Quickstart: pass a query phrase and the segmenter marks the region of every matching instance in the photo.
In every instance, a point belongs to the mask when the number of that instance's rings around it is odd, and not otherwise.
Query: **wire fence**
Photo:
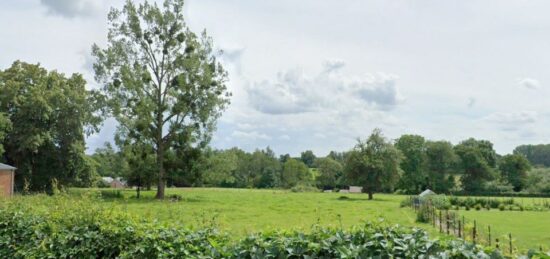
[[[474,219],[469,219],[464,216],[459,214],[455,211],[441,210],[432,205],[430,201],[425,202],[421,202],[412,195],[410,203],[417,215],[417,220],[431,225],[442,234],[457,237],[466,241],[488,247],[494,247],[503,253],[511,255],[515,254],[518,250],[515,243],[514,236],[510,233],[499,231],[490,225],[481,223]]]

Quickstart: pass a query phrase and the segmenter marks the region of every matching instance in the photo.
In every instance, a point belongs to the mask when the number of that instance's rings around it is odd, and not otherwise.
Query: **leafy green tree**
[[[455,152],[460,159],[459,165],[463,172],[461,180],[464,190],[471,192],[477,192],[482,191],[487,181],[494,179],[497,155],[493,148],[492,143],[486,140],[478,140],[471,138],[464,141],[455,146]]]
[[[74,74],[69,77],[55,71],[49,71],[37,65],[16,61],[7,69],[0,73],[0,113],[4,114],[3,121],[10,121],[11,129],[5,135],[3,142],[5,161],[16,166],[18,170],[16,177],[16,185],[19,190],[24,184],[32,191],[51,191],[52,183],[56,181],[55,185],[68,186],[91,186],[95,181],[97,176],[92,166],[93,162],[85,155],[85,134],[90,134],[98,130],[101,119],[96,112],[99,104],[93,92],[86,90],[85,81],[80,74]]]
[[[426,171],[427,173],[425,183],[425,188],[428,188],[438,193],[448,193],[455,185],[455,178],[453,172],[455,170],[458,158],[454,151],[453,146],[449,141],[426,141]]]
[[[204,173],[205,183],[210,186],[232,187],[236,185],[236,181],[235,174],[237,169],[238,161],[238,155],[232,150],[208,150],[207,155],[207,167]]]
[[[426,142],[423,136],[415,135],[403,135],[395,142],[395,147],[400,150],[403,155],[403,159],[400,164],[400,166],[403,172],[398,183],[399,188],[411,194],[420,192],[425,185],[426,173],[425,174],[426,151]]]
[[[384,189],[391,190],[397,181],[401,170],[399,166],[402,159],[402,153],[388,141],[384,137],[379,129],[375,129],[368,139],[364,141],[359,140],[355,147],[347,156],[344,172],[350,184],[355,184],[363,186],[363,191],[369,194],[369,200],[373,198],[373,193]]]
[[[0,160],[1,162],[3,157],[4,151],[3,142],[6,136],[6,135],[11,128],[11,123],[6,116],[2,113],[0,113]]]
[[[282,177],[282,187],[290,188],[299,184],[306,184],[310,182],[311,178],[308,167],[301,161],[296,159],[290,158],[283,164]]]
[[[109,15],[108,47],[103,49],[93,44],[94,68],[97,81],[103,83],[103,90],[113,115],[119,123],[129,143],[140,141],[153,146],[156,155],[158,187],[156,197],[160,199],[164,198],[166,179],[165,167],[167,150],[185,146],[202,146],[209,141],[217,119],[229,103],[230,94],[226,86],[227,74],[215,57],[211,40],[204,32],[199,36],[190,30],[184,22],[184,0],[165,0],[161,7],[146,1],[136,6],[133,2],[128,0],[121,10],[112,9]]]
[[[305,164],[310,168],[312,168],[314,164],[316,157],[312,150],[307,150],[303,152],[302,152],[300,157],[301,161]]]
[[[336,187],[342,175],[343,171],[343,167],[340,163],[333,159],[329,157],[319,158],[315,160],[315,166],[318,170],[319,174],[316,180],[318,188],[329,188],[331,189]]]
[[[122,171],[121,175],[127,182],[131,186],[136,186],[137,198],[140,198],[140,192],[143,188],[150,189],[155,181],[156,164],[156,157],[152,146],[147,144],[138,142],[131,145],[119,145],[120,149],[121,149],[120,154],[123,158],[121,167]]]
[[[528,176],[527,172],[532,168],[528,160],[522,155],[513,154],[509,154],[502,157],[499,161],[499,168],[501,173],[504,180],[511,184],[516,192],[520,191],[526,187]]]

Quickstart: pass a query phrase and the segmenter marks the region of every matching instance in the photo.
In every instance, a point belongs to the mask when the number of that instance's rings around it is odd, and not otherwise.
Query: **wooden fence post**
[[[436,225],[436,214],[435,209],[436,208],[432,207],[432,214],[433,226],[435,229]]]
[[[458,237],[461,238],[462,237],[461,234],[461,222],[459,219],[458,224]]]
[[[489,224],[488,227],[488,239],[489,243],[488,246],[491,246],[491,228]]]
[[[496,241],[496,248],[500,250],[499,240],[497,237],[495,241]]]
[[[508,233],[508,237],[510,240],[510,254],[511,256],[514,252],[514,249],[512,245],[512,233]]]
[[[449,213],[447,209],[446,211],[446,234],[448,235],[450,234],[449,229],[449,224],[450,220],[449,217]]]
[[[442,212],[440,209],[439,214],[439,227],[440,233],[443,233],[442,224]]]
[[[476,244],[476,220],[474,220],[474,224],[472,233],[473,239],[473,243]]]

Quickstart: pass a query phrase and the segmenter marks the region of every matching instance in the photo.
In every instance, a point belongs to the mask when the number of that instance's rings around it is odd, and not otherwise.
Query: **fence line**
[[[464,215],[460,216],[457,212],[438,209],[432,205],[430,201],[422,203],[415,196],[410,196],[410,205],[418,215],[416,216],[440,231],[439,233],[457,237],[463,240],[484,246],[490,247],[494,247],[502,252],[502,253],[512,255],[517,249],[514,243],[512,233],[500,233],[490,226],[481,224],[475,220],[467,219]]]

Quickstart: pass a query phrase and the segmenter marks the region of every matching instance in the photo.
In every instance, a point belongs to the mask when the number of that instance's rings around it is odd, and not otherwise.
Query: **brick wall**
[[[13,180],[12,171],[0,171],[0,196],[10,196],[12,193],[13,184]]]

